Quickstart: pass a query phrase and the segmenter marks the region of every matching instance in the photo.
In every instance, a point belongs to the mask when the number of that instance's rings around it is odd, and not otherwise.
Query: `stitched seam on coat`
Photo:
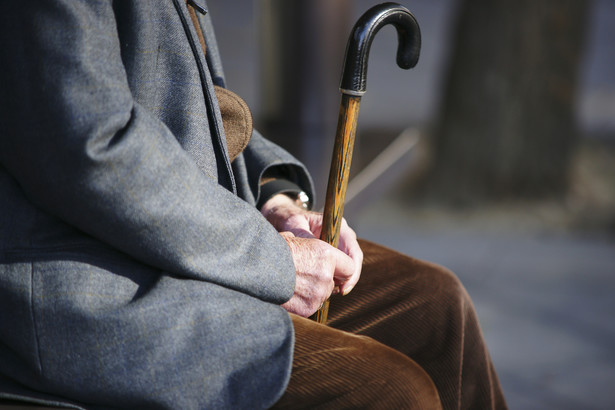
[[[38,364],[38,369],[39,375],[43,375],[43,369],[40,351],[40,341],[35,314],[34,303],[34,262],[30,262],[30,315],[32,323],[32,327],[34,335],[34,339],[36,356]]]
[[[70,254],[81,255],[86,254],[93,257],[99,256],[102,251],[102,258],[121,255],[127,258],[131,258],[117,250],[103,248],[99,246],[95,246],[90,244],[60,244],[56,245],[32,247],[28,248],[17,248],[0,250],[0,262],[9,263],[15,262],[34,261],[41,257],[47,257],[51,255],[72,255]],[[96,252],[94,254],[86,253],[90,251]]]

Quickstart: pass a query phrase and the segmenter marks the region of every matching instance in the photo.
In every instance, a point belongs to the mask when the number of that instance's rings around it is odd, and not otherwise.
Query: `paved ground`
[[[419,211],[411,214],[398,203],[384,199],[353,215],[354,223],[360,236],[376,241],[408,254],[440,263],[455,271],[465,284],[475,303],[482,326],[511,409],[615,409],[615,296],[615,238],[603,234],[573,233],[547,228],[526,215],[516,220],[514,215],[491,214],[484,216]]]

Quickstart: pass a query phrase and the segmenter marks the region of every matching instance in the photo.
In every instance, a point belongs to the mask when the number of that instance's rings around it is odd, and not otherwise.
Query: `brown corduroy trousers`
[[[471,300],[460,282],[451,272],[437,265],[417,260],[367,241],[360,241],[365,256],[361,280],[348,296],[332,298],[327,327],[292,314],[296,338],[291,378],[286,392],[274,408],[319,408],[341,409],[345,408],[420,409],[505,409],[506,405],[497,376],[487,350]]]

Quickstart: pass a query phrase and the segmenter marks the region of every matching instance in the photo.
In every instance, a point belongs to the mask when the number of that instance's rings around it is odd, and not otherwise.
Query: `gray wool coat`
[[[198,13],[208,48],[204,55],[184,0],[7,0],[0,3],[0,398],[20,398],[92,408],[265,408],[273,404],[285,389],[292,361],[293,331],[289,315],[279,306],[293,294],[295,271],[287,244],[255,208],[261,174],[272,166],[309,192],[312,184],[302,165],[284,151],[255,133],[246,150],[230,165],[214,85],[225,85],[208,16]],[[195,0],[196,6],[207,9],[203,0]]]

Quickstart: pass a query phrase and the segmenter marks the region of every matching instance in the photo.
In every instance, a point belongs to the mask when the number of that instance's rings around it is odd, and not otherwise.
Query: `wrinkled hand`
[[[338,249],[318,239],[322,228],[322,214],[308,211],[302,208],[286,195],[276,195],[264,204],[261,211],[268,220],[282,235],[290,247],[297,274],[295,292],[291,299],[283,305],[288,311],[307,317],[314,313],[331,294],[339,292],[345,295],[349,293],[359,280],[363,258],[363,254],[358,243],[355,232],[349,227],[345,220],[342,221]]]

